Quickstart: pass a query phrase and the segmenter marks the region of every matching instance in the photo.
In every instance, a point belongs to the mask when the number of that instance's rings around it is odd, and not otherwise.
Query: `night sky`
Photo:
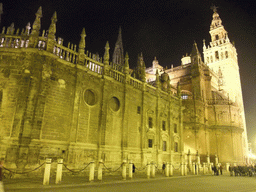
[[[209,44],[210,38],[209,31],[213,13],[210,8],[212,4],[216,5],[224,26],[228,33],[230,40],[235,43],[238,55],[246,118],[249,142],[256,143],[256,105],[255,101],[256,91],[255,87],[256,83],[256,1],[250,0],[168,0],[170,1],[152,0],[126,0],[128,1],[116,0],[85,0],[81,1],[69,0],[8,0],[2,1],[4,14],[2,14],[1,27],[8,26],[14,21],[15,28],[24,28],[28,22],[33,24],[37,10],[41,5],[43,12],[43,18],[41,19],[42,29],[48,30],[53,13],[57,10],[57,31],[56,36],[64,38],[64,45],[67,45],[69,41],[74,44],[78,44],[83,26],[87,33],[86,42],[86,49],[93,53],[97,52],[103,57],[106,41],[110,42],[110,52],[112,56],[120,25],[121,26],[123,39],[124,51],[129,53],[130,61],[130,67],[133,68],[137,62],[137,55],[142,51],[147,68],[151,66],[153,58],[156,56],[159,61],[160,65],[170,67],[172,63],[175,67],[181,64],[180,60],[183,55],[191,52],[193,42],[196,41],[201,52],[203,39]]]

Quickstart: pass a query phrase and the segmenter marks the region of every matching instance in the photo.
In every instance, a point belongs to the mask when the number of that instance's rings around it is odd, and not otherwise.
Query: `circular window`
[[[96,103],[96,96],[94,92],[90,90],[86,90],[84,93],[84,100],[87,104],[92,106],[93,105]]]
[[[112,97],[110,101],[110,108],[114,111],[118,111],[120,107],[120,103],[118,99],[116,97]]]

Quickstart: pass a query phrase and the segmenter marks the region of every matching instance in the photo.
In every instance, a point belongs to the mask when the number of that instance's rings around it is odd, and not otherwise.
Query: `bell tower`
[[[211,70],[218,74],[220,69],[222,73],[223,89],[231,101],[241,103],[243,102],[242,97],[239,69],[237,57],[237,52],[235,47],[233,43],[231,43],[228,37],[228,34],[224,27],[217,11],[217,7],[213,6],[213,18],[211,23],[209,32],[211,36],[211,40],[210,45],[206,46],[204,40],[203,46],[203,50],[204,60]]]
[[[248,154],[248,146],[247,135],[244,110],[240,77],[238,62],[237,53],[234,43],[231,43],[227,32],[222,24],[222,20],[217,12],[217,7],[214,6],[212,9],[213,11],[212,21],[210,26],[210,30],[209,32],[211,36],[211,41],[207,47],[204,39],[203,44],[203,52],[204,60],[205,64],[219,76],[219,81],[221,81],[221,89],[216,86],[216,91],[219,91],[223,93],[229,101],[229,105],[234,102],[238,108],[240,112],[239,116],[240,116],[240,127],[242,131],[244,153],[243,154],[245,158]]]

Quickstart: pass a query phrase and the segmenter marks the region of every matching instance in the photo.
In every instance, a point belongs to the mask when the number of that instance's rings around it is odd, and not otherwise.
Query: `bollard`
[[[149,162],[148,161],[147,168],[147,176],[148,180],[150,177],[150,173],[151,167],[149,166],[151,166]]]
[[[211,156],[207,155],[207,163],[209,166],[210,162],[210,157]]]
[[[219,156],[215,155],[215,164],[216,168],[219,162],[218,161],[218,157]]]
[[[155,164],[152,160],[151,166],[152,170],[151,168],[151,177],[154,178],[155,176]]]
[[[192,164],[192,172],[194,176],[196,173],[196,166],[194,161]]]
[[[188,164],[190,172],[192,172],[192,159],[191,154],[188,154]]]
[[[169,175],[172,176],[173,176],[173,166],[170,162],[169,167],[170,171],[169,169]]]
[[[129,178],[132,179],[133,177],[133,164],[131,159],[129,162]]]
[[[166,166],[165,170],[166,168],[165,172],[165,176],[168,177],[169,177],[169,164],[170,163],[166,162]]]
[[[226,163],[226,171],[229,172],[230,163]]]
[[[123,160],[122,169],[122,179],[125,180],[126,180],[126,160]]]
[[[62,173],[63,159],[58,159],[57,162],[58,163],[57,166],[56,179],[55,183],[57,184],[61,182],[62,178]]]
[[[184,163],[181,163],[180,168],[181,173],[180,171],[182,177],[183,175],[184,177]]]
[[[186,177],[187,173],[187,169],[188,171],[187,164],[186,162],[185,165],[184,171],[186,172],[184,174]]]
[[[203,174],[206,174],[206,163],[203,163]]]
[[[199,168],[200,164],[196,163],[196,175],[200,174],[199,173],[200,168],[199,170]]]
[[[98,173],[98,180],[102,181],[102,169],[103,165],[103,161],[102,158],[99,162]]]
[[[95,167],[94,162],[93,160],[90,164],[89,178],[89,180],[90,182],[94,180],[94,173]]]
[[[46,161],[44,173],[43,185],[48,185],[49,184],[50,176],[51,163],[51,159],[49,158],[47,158]]]

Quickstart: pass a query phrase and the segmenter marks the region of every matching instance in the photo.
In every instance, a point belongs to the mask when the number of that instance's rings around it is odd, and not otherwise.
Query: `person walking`
[[[222,172],[223,168],[221,164],[220,165],[219,169],[220,171],[221,176],[222,174]]]
[[[2,174],[3,166],[3,161],[0,160],[0,192],[4,192],[3,178],[3,172]]]
[[[230,176],[233,176],[233,168],[230,164],[229,168]]]
[[[164,161],[162,167],[162,172],[164,175],[165,171],[166,165]]]
[[[132,172],[135,173],[135,170],[136,168],[133,162],[133,165]]]

